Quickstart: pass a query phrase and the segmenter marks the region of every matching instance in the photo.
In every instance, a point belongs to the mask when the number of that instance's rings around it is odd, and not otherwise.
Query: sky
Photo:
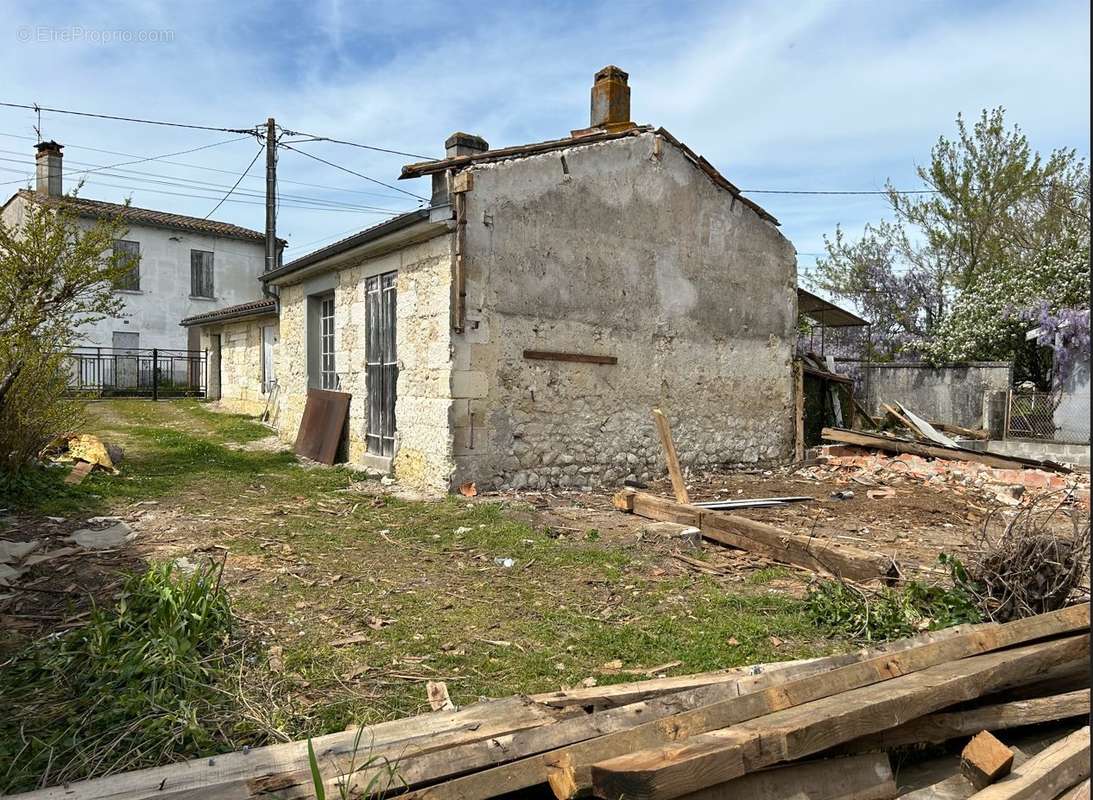
[[[402,164],[443,154],[443,140],[456,129],[479,134],[495,148],[560,137],[588,124],[589,91],[595,71],[613,63],[630,73],[633,121],[667,127],[775,216],[797,250],[802,283],[836,224],[853,236],[886,213],[883,196],[763,194],[759,190],[880,190],[889,179],[900,189],[922,188],[915,173],[939,135],[954,135],[956,117],[1001,105],[1042,153],[1065,146],[1088,156],[1090,135],[1090,4],[1076,0],[828,2],[649,2],[459,3],[419,0],[395,2],[88,2],[44,3],[3,0],[0,102],[226,128],[250,129],[272,116],[286,130],[402,151],[411,157],[316,140],[291,146],[352,171],[357,176],[289,150],[280,150],[278,234],[290,241],[286,261],[421,204],[429,180],[397,181]],[[76,171],[190,150],[194,152],[88,174],[81,196],[205,217],[255,159],[260,144],[245,134],[130,123],[42,112],[41,135],[65,144],[66,191],[76,187]],[[36,113],[0,106],[0,196],[23,186],[32,171]],[[263,230],[264,159],[260,156],[212,218]]]

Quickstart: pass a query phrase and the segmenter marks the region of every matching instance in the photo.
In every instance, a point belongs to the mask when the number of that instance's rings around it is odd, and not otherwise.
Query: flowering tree
[[[924,356],[932,360],[1015,359],[1017,377],[1044,383],[1051,361],[1025,341],[1027,311],[1045,306],[1050,314],[1066,308],[1089,308],[1089,168],[1072,150],[1055,150],[1046,159],[1032,151],[1024,134],[1016,127],[1006,130],[1002,108],[983,113],[971,128],[958,116],[956,140],[941,137],[933,149],[929,165],[916,170],[931,194],[901,194],[888,184],[888,203],[894,219],[867,226],[861,239],[850,243],[839,228],[826,242],[827,256],[818,260],[816,287],[855,302],[874,323],[873,357]]]

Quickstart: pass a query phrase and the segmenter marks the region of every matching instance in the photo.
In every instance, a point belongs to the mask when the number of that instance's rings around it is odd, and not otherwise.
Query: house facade
[[[113,288],[125,303],[121,316],[85,325],[80,332],[80,347],[131,350],[157,348],[164,350],[196,349],[199,341],[178,324],[181,319],[263,297],[259,279],[265,268],[264,233],[227,223],[62,194],[62,146],[52,141],[36,145],[37,177],[35,190],[19,190],[5,204],[0,212],[6,225],[18,225],[30,204],[64,205],[86,221],[102,218],[121,218],[128,230],[115,244],[116,251],[133,256],[134,268]]]
[[[350,394],[344,453],[349,462],[392,471],[403,484],[444,492],[470,481],[480,488],[594,487],[652,478],[663,471],[663,455],[650,417],[653,406],[669,414],[683,465],[700,468],[781,463],[792,456],[794,427],[792,361],[797,310],[795,252],[771,215],[747,199],[712,166],[666,131],[630,122],[627,75],[613,66],[598,73],[592,93],[592,125],[561,139],[492,151],[480,137],[456,133],[446,142],[446,159],[406,166],[402,177],[432,176],[432,207],[405,214],[283,266],[262,277],[279,297],[279,343],[274,354],[281,436],[291,442],[297,435],[310,388]]]

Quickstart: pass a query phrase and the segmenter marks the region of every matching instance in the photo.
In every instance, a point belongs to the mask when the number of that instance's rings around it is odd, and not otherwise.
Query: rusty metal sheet
[[[330,466],[334,463],[340,445],[347,420],[351,395],[347,393],[318,389],[308,389],[305,408],[294,447],[294,453]]]

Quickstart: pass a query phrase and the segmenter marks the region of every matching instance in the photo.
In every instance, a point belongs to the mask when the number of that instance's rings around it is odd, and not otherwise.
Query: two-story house
[[[111,216],[121,218],[129,230],[114,244],[116,250],[132,256],[133,267],[114,289],[124,300],[124,309],[120,317],[104,319],[83,328],[79,346],[130,351],[149,349],[179,350],[198,347],[198,340],[179,324],[181,319],[262,298],[261,278],[265,265],[264,233],[224,222],[67,195],[63,193],[62,145],[49,141],[36,144],[36,188],[18,190],[0,210],[5,225],[18,226],[29,203],[63,204],[87,221]]]

